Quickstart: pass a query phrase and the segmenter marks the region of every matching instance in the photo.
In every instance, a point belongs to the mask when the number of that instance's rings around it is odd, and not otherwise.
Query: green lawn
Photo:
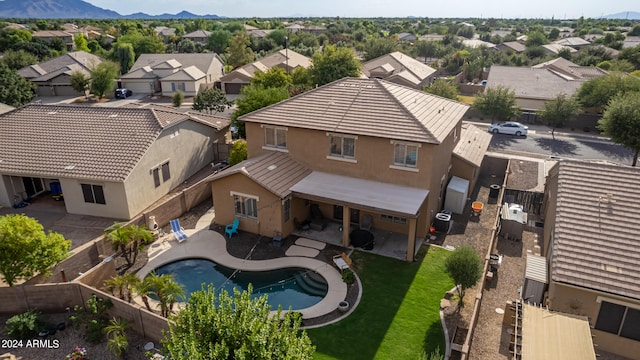
[[[438,347],[443,355],[445,351],[444,335],[439,318],[439,303],[445,292],[453,288],[453,282],[445,272],[444,261],[449,252],[445,250],[432,247],[427,251],[424,246],[418,255],[416,262],[411,263],[356,251],[352,256],[356,270],[363,284],[363,292],[361,302],[352,314],[338,323],[320,328],[308,330],[308,334],[316,348],[315,359],[419,359],[425,350],[429,353]]]

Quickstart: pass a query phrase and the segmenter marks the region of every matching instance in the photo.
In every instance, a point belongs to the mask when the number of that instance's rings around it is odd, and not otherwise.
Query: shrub
[[[41,324],[39,317],[40,313],[34,310],[19,314],[18,314],[10,318],[6,321],[6,333],[13,338],[20,339],[26,339],[36,337],[38,330],[38,328]]]
[[[351,270],[347,269],[342,273],[342,278],[345,283],[350,284],[354,283],[355,281],[355,275]]]
[[[229,165],[234,165],[243,161],[247,159],[247,145],[246,141],[242,140],[238,140],[234,142],[234,143],[230,152],[229,159]]]
[[[173,107],[179,107],[181,106],[184,99],[184,96],[182,92],[178,91],[173,95],[172,103],[173,102]]]
[[[91,298],[86,301],[85,307],[79,306],[73,307],[76,314],[70,317],[70,319],[76,328],[85,331],[85,339],[90,342],[94,343],[98,343],[102,340],[103,330],[107,324],[107,310],[113,306],[110,300],[98,297],[94,294]]]

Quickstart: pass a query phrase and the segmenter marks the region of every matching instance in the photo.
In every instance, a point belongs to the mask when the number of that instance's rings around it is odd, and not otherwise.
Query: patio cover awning
[[[368,209],[375,211],[415,218],[418,214],[421,207],[429,194],[429,190],[409,187],[362,179],[314,171],[291,187],[292,193],[300,197],[313,199],[330,203]]]
[[[522,360],[548,359],[587,360],[596,358],[589,323],[587,317],[550,311],[542,308],[525,304],[523,311],[522,336]]]

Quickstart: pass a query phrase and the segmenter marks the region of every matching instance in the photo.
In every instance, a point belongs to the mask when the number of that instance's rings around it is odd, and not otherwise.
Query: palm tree
[[[126,273],[128,274],[123,275],[125,282],[126,298],[127,302],[131,303],[133,299],[134,292],[133,288],[134,289],[141,280],[135,274],[131,273]]]
[[[115,317],[110,320],[110,324],[103,329],[108,338],[108,347],[116,356],[123,357],[126,350],[128,346],[128,340],[126,336],[125,331],[129,326],[129,322],[120,318],[115,318]]]
[[[156,295],[160,304],[161,312],[161,316],[167,317],[172,310],[174,305],[180,298],[184,298],[184,288],[174,280],[173,275],[168,274],[158,275],[154,272],[149,275],[145,280],[149,282],[150,288],[149,292]]]
[[[104,281],[105,290],[109,291],[112,295],[116,296],[116,290],[117,290],[119,298],[123,300],[125,299],[124,289],[126,285],[126,279],[122,276],[115,276],[111,278]]]
[[[126,225],[122,222],[117,222],[105,230],[105,236],[112,244],[113,250],[120,250],[129,267],[135,263],[140,249],[144,244],[148,243],[153,239],[153,235],[149,230],[144,227],[136,225]]]
[[[152,288],[152,285],[148,277],[144,279],[135,284],[132,289],[134,293],[141,297],[141,298],[147,309],[147,310],[151,312],[152,310],[149,303],[148,296]]]

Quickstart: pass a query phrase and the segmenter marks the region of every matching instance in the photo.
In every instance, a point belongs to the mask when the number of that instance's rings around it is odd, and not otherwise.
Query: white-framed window
[[[640,341],[640,309],[629,307],[624,305],[606,301],[601,301],[599,313],[595,325],[595,329],[617,335],[623,337],[635,340]]]
[[[258,216],[257,211],[257,198],[243,195],[234,194],[233,197],[234,201],[235,213],[238,217],[239,216],[257,219]]]
[[[103,187],[101,185],[89,184],[80,184],[83,192],[84,201],[87,203],[103,204],[104,205],[106,204]]]
[[[286,128],[274,127],[268,126],[264,127],[265,138],[264,143],[266,147],[276,148],[281,149],[287,149],[286,136],[287,132]]]
[[[407,219],[403,217],[393,216],[391,215],[381,214],[381,220],[382,220],[398,224],[405,224],[407,223]]]
[[[355,144],[356,138],[352,136],[347,136],[331,134],[329,135],[330,151],[330,156],[348,158],[352,159],[355,158]]]
[[[394,143],[394,152],[393,165],[407,167],[415,168],[417,166],[418,146],[417,144],[403,143]]]
[[[291,200],[290,198],[286,198],[283,202],[283,219],[285,223],[289,221],[291,216]]]

